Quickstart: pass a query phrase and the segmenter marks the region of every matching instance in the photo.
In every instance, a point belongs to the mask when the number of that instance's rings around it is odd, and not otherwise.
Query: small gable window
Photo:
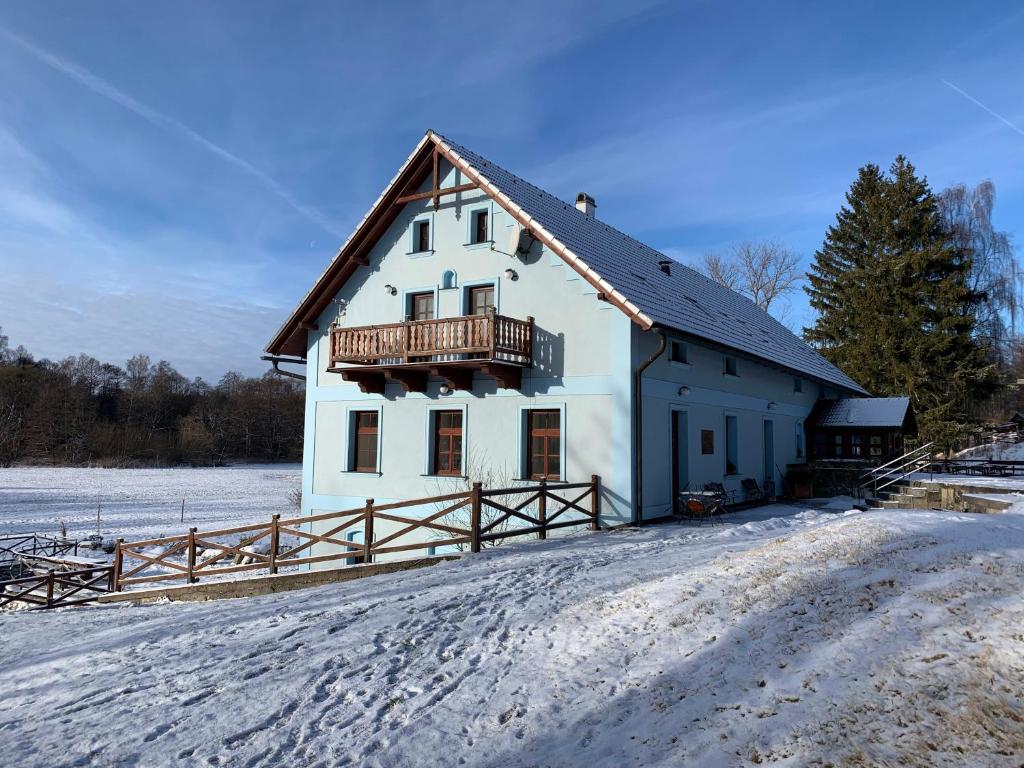
[[[729,356],[724,356],[724,366],[723,371],[725,375],[736,376],[738,375],[737,370],[737,361],[735,357]]]
[[[801,378],[795,377],[793,385],[793,391],[796,393],[803,393],[803,383]]]
[[[427,252],[431,250],[430,221],[429,220],[421,220],[414,222],[413,242],[414,252]]]
[[[470,242],[474,244],[487,242],[490,240],[489,233],[489,218],[487,209],[481,209],[472,213],[471,226],[471,237]]]
[[[687,346],[684,342],[672,341],[670,349],[670,358],[671,362],[683,364],[688,364]]]

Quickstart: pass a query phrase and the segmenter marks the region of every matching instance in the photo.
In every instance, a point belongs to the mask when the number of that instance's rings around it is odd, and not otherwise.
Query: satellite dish
[[[507,250],[509,254],[522,259],[527,257],[532,246],[536,239],[529,230],[522,227],[517,221],[511,228],[509,244]]]

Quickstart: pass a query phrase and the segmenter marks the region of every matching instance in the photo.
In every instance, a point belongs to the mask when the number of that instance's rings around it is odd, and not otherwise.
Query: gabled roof
[[[893,427],[897,428],[903,426],[907,418],[911,400],[907,397],[889,397],[887,398],[847,398],[825,401],[819,401],[818,412],[814,422],[817,427]]]
[[[424,181],[435,145],[441,154],[589,282],[609,301],[646,329],[656,325],[733,349],[820,381],[865,394],[865,390],[752,301],[647,246],[491,162],[471,150],[433,132],[428,132],[324,274],[267,348],[272,353],[305,354],[305,330],[328,304],[353,267],[352,257],[366,252],[365,237],[380,231],[398,215],[394,202],[403,192]],[[671,261],[670,274],[664,273],[658,262]]]

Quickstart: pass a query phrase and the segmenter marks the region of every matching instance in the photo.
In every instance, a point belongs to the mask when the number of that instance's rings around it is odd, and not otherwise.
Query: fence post
[[[372,562],[372,548],[374,532],[373,506],[374,502],[374,498],[367,498],[365,507],[364,518],[364,546],[363,563],[368,564]]]
[[[122,552],[123,538],[116,539],[114,560],[112,573],[113,591],[117,592],[121,592],[120,577],[123,566],[123,554]]]
[[[471,536],[470,551],[473,553],[479,553],[481,546],[481,532],[482,482],[474,482],[472,486],[471,495]]]
[[[601,502],[600,497],[601,483],[601,479],[599,475],[592,475],[591,480],[591,505],[592,519],[590,528],[595,531],[600,530],[600,524]]]
[[[188,536],[187,565],[187,581],[189,584],[193,583],[197,580],[194,575],[196,560],[195,535],[197,528],[193,527],[189,529]]]
[[[544,541],[547,537],[547,483],[546,478],[541,478],[539,482],[540,484],[540,490],[538,500],[538,519],[541,529],[539,533],[539,539]]]
[[[277,558],[277,554],[279,543],[279,524],[280,514],[273,514],[271,522],[270,551],[270,573],[273,575],[278,573]]]
[[[50,609],[53,605],[54,579],[54,570],[50,569],[47,573],[46,584],[46,607]]]

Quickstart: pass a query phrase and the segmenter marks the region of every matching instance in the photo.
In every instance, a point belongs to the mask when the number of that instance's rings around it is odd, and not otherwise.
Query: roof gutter
[[[645,370],[661,356],[665,350],[667,343],[665,331],[661,328],[656,328],[659,338],[659,345],[653,354],[636,369],[634,376],[633,394],[634,410],[634,453],[636,461],[634,474],[635,480],[635,503],[632,524],[637,525],[642,524],[643,470],[643,444],[642,435],[643,423],[642,376]]]
[[[278,366],[283,363],[302,365],[306,366],[306,360],[299,358],[295,358],[272,355],[263,355],[261,359],[272,363],[274,372],[282,376],[303,381],[307,379],[306,375],[297,373],[292,371],[283,370]]]

